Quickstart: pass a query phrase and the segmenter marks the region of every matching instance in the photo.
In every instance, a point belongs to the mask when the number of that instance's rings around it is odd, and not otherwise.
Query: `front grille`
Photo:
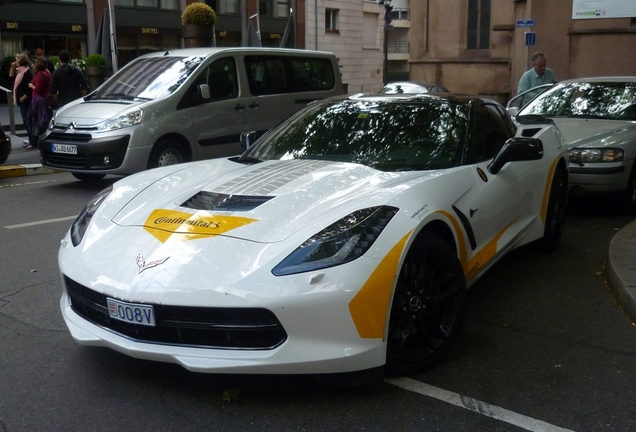
[[[92,134],[69,133],[65,133],[53,132],[47,136],[47,141],[60,142],[86,143],[92,139]]]
[[[259,308],[217,308],[153,305],[156,323],[155,327],[132,324],[110,318],[107,308],[106,296],[96,292],[64,276],[73,311],[85,319],[97,325],[108,329],[127,338],[140,342],[207,348],[261,350],[273,349],[287,340],[287,335],[281,324],[270,310]]]
[[[86,155],[58,154],[46,151],[41,151],[41,156],[46,160],[47,165],[51,166],[67,168],[72,168],[81,169],[86,166]]]

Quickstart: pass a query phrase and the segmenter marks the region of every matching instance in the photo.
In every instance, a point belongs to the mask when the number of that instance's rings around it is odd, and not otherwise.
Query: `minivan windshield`
[[[149,100],[163,98],[176,91],[189,77],[203,61],[205,57],[155,57],[143,58],[128,65],[102,85],[90,100],[118,99],[143,100]]]

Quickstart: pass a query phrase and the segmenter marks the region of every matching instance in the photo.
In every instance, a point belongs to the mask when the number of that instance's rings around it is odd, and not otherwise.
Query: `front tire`
[[[457,337],[465,313],[466,299],[466,285],[463,270],[454,250],[439,237],[431,233],[424,233],[416,241],[407,254],[398,279],[391,308],[387,341],[386,372],[392,375],[411,375],[422,371],[433,365],[446,353]]]
[[[182,163],[187,161],[185,148],[178,141],[171,139],[163,139],[156,144],[152,150],[148,163],[148,169],[178,164]]]

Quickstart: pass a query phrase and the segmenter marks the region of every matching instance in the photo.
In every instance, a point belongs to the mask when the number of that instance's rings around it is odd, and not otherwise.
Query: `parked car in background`
[[[559,128],[569,148],[569,166],[571,194],[576,197],[591,192],[619,192],[631,211],[636,211],[636,167],[634,161],[636,157],[636,77],[594,77],[562,81],[538,96],[519,112],[517,118],[530,118],[541,117],[551,119]]]
[[[380,93],[387,94],[411,94],[435,92],[449,92],[446,88],[440,85],[436,84],[429,84],[413,82],[395,82],[386,84],[380,91]]]
[[[0,123],[0,165],[6,162],[11,152],[11,143],[10,138],[4,131]]]
[[[467,300],[465,291],[510,250],[532,242],[550,251],[558,244],[563,229],[567,192],[567,153],[558,131],[550,120],[522,121],[516,129],[501,104],[473,97],[367,94],[314,102],[266,134],[241,156],[157,168],[122,179],[95,197],[74,221],[58,252],[63,285],[61,312],[73,338],[81,344],[107,347],[137,358],[176,363],[192,371],[218,373],[319,374],[385,370],[397,374],[412,374],[431,366],[449,349],[458,334]]]
[[[537,96],[542,93],[546,90],[555,84],[551,83],[549,84],[544,84],[530,89],[517,95],[508,101],[506,105],[506,109],[510,115],[514,116],[528,103]]]
[[[196,48],[156,52],[139,57],[117,72],[94,92],[57,110],[40,147],[43,166],[71,172],[77,179],[89,181],[101,179],[107,174],[125,175],[152,168],[190,161],[241,154],[240,133],[245,130],[254,130],[262,134],[312,101],[344,93],[337,59],[332,53],[293,49],[224,47],[220,48]]]

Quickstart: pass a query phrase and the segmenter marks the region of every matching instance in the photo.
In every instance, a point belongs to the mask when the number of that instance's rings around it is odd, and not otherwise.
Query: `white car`
[[[458,334],[466,302],[465,290],[511,249],[533,242],[548,250],[555,247],[562,234],[567,193],[567,151],[559,133],[551,121],[526,122],[515,128],[502,105],[478,98],[445,96],[372,94],[352,96],[313,103],[259,139],[241,156],[157,168],[125,178],[95,197],[74,221],[58,252],[63,285],[60,307],[72,337],[80,344],[108,347],[135,358],[176,363],[192,371],[215,373],[320,374],[386,370],[391,373],[411,374],[430,366],[446,352]]]
[[[540,94],[554,85],[553,82],[549,84],[543,84],[533,88],[527,90],[523,92],[518,94],[514,97],[509,100],[506,105],[506,109],[511,116],[515,116],[519,111],[533,99]]]
[[[539,95],[521,110],[516,118],[538,116],[550,119],[558,126],[569,149],[570,192],[572,196],[582,196],[588,193],[617,193],[623,195],[619,198],[630,212],[636,212],[636,124],[636,77],[623,77],[615,76],[572,79],[560,82]]]

